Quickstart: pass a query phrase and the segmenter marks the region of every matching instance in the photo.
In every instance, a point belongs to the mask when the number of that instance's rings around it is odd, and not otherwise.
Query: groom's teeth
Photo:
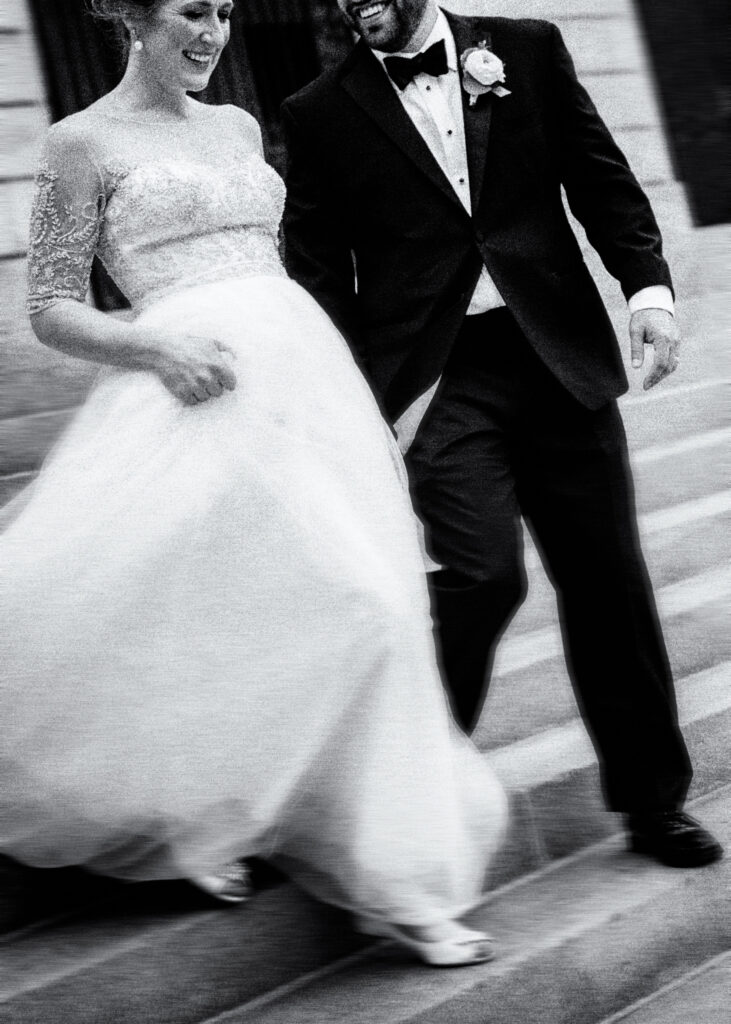
[[[364,7],[357,10],[357,16],[362,20],[366,20],[379,15],[385,10],[388,5],[385,3],[375,3]]]

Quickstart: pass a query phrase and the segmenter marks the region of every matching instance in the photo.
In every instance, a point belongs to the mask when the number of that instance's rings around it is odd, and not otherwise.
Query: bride
[[[127,880],[189,877],[210,888],[226,863],[255,854],[272,860],[318,897],[353,911],[364,930],[393,937],[432,964],[463,964],[491,958],[491,941],[456,920],[479,899],[487,867],[505,829],[505,797],[491,772],[449,718],[433,650],[424,563],[398,451],[343,340],[310,296],[285,276],[276,245],[285,186],[263,159],[258,124],[234,106],[209,107],[186,95],[204,89],[229,36],[231,0],[95,0],[96,13],[124,24],[131,42],[125,78],[112,93],[50,129],[38,178],[29,256],[29,313],[41,342],[102,366],[97,383],[35,482],[28,504],[0,540],[0,596],[3,732],[0,760],[0,850],[36,867],[77,864]],[[133,305],[132,321],[106,315],[85,304],[91,260],[96,253]]]

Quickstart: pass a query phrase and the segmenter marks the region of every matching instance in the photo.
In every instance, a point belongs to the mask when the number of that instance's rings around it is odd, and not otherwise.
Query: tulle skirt
[[[425,924],[462,912],[478,898],[506,822],[505,796],[486,763],[451,721],[435,660],[422,551],[397,448],[343,340],[310,296],[287,279],[262,277],[196,286],[166,297],[141,314],[146,323],[216,337],[231,347],[238,388],[195,408],[181,405],[151,373],[104,369],[86,403],[46,462],[23,511],[0,539],[0,667],[3,728],[0,751],[0,850],[36,866],[78,864],[125,879],[184,877],[213,870],[235,856],[260,855],[279,863],[319,898],[404,923]]]

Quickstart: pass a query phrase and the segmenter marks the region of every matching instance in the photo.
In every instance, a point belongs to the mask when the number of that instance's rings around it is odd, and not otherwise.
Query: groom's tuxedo
[[[339,69],[324,76],[285,103],[283,111],[290,161],[286,234],[289,268],[336,319],[354,344],[389,414],[395,418],[439,376],[461,325],[483,261],[535,351],[571,393],[592,409],[623,393],[626,381],[614,333],[565,215],[560,188],[564,184],[570,204],[605,263],[628,297],[646,286],[671,283],[657,226],[646,198],[573,72],[572,62],[555,27],[545,22],[448,17],[459,54],[483,41],[505,62],[510,97],[481,96],[473,107],[464,92],[464,116],[473,217],[467,213],[407,113],[375,57],[362,41]],[[352,250],[357,262],[357,299],[354,294]]]
[[[377,56],[361,41],[346,61],[285,102],[282,110],[289,155],[285,240],[288,270],[328,311],[349,340],[387,413],[394,420],[441,376],[441,383],[408,456],[416,503],[429,528],[434,554],[444,567],[433,583],[447,678],[462,722],[473,722],[496,642],[525,590],[518,516],[524,514],[559,594],[571,670],[603,764],[609,802],[617,811],[668,808],[682,803],[689,778],[687,755],[677,725],[672,683],[638,541],[623,431],[614,400],[627,386],[615,334],[564,212],[560,187],[590,240],[628,298],[648,286],[671,285],[657,224],[644,194],[576,76],[558,29],[546,22],[491,18],[469,19],[446,15],[458,54],[484,43],[505,63],[507,96],[481,95],[473,106],[461,93],[471,203],[459,200],[460,178],[450,181],[407,111]],[[505,304],[502,309],[466,316],[484,267]]]

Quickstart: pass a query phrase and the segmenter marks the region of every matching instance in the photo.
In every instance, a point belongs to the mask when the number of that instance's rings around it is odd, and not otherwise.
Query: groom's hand
[[[643,365],[645,345],[652,345],[654,349],[654,358],[652,368],[643,381],[643,387],[647,391],[674,372],[679,362],[678,354],[680,342],[680,333],[674,317],[664,309],[654,308],[639,309],[631,315],[630,326],[631,359],[633,368],[639,368]]]

